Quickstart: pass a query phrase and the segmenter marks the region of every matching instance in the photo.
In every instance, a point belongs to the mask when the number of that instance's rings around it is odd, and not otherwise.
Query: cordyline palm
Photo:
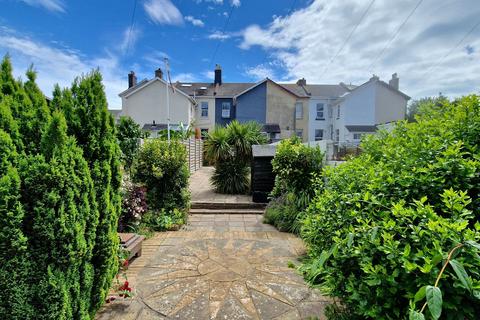
[[[215,129],[207,134],[207,138],[204,144],[205,152],[206,159],[214,165],[222,161],[225,161],[233,157],[233,151],[231,147],[228,142],[228,136],[226,128],[220,126],[216,126]]]

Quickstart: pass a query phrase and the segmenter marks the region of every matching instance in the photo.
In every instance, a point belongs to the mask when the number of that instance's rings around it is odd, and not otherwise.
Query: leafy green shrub
[[[118,189],[120,178],[118,168],[118,147],[114,134],[113,119],[107,111],[100,74],[96,72],[76,80],[74,94],[68,90],[61,91],[56,87],[56,98],[51,109],[47,106],[45,98],[35,83],[35,71],[28,69],[26,83],[14,80],[8,55],[1,63],[0,81],[0,253],[2,262],[0,268],[0,314],[7,319],[93,319],[97,309],[103,303],[112,278],[118,269],[115,258],[118,242],[116,231],[119,204]],[[82,125],[89,128],[83,131]]]
[[[250,171],[248,166],[247,168],[244,163],[232,161],[227,162],[220,162],[216,165],[215,170],[211,178],[211,182],[218,193],[229,194],[243,194],[247,193],[250,188],[250,181],[248,175]]]
[[[265,222],[272,224],[280,230],[298,233],[300,229],[303,212],[309,204],[314,194],[316,180],[315,177],[321,172],[323,164],[323,152],[317,147],[314,148],[304,145],[298,137],[294,137],[290,139],[282,140],[278,147],[274,158],[272,161],[273,171],[276,175],[274,188],[271,194],[273,198],[266,209],[265,216]]]
[[[125,169],[129,170],[137,153],[140,146],[140,139],[143,135],[140,127],[131,117],[121,116],[117,125],[117,137],[122,154],[122,158]]]
[[[180,210],[175,208],[175,209],[168,211],[164,209],[157,211],[149,211],[143,216],[142,223],[152,230],[157,231],[161,231],[177,229],[180,226],[186,222],[186,217],[187,215],[185,210]]]
[[[468,96],[440,108],[433,108],[417,117],[417,123],[400,123],[390,132],[381,132],[362,141],[363,154],[335,168],[325,167],[314,202],[308,207],[302,226],[302,238],[308,243],[311,260],[302,267],[308,280],[320,286],[324,292],[340,298],[347,309],[357,317],[372,319],[392,319],[407,318],[410,309],[419,311],[424,299],[418,289],[433,284],[450,250],[459,244],[480,240],[479,208],[480,162],[478,146],[480,142],[480,104],[477,96]],[[454,268],[446,268],[439,285],[443,298],[443,319],[476,319],[480,314],[478,298],[480,286],[480,259],[472,246],[464,245],[454,259],[468,271],[468,281],[462,281]],[[437,312],[427,311],[424,318],[437,319]],[[472,283],[469,289],[466,283]]]
[[[249,190],[249,178],[250,166],[252,159],[252,145],[264,144],[267,140],[265,136],[261,133],[261,128],[259,124],[255,122],[250,122],[242,124],[235,120],[230,123],[225,127],[217,127],[211,132],[207,134],[204,146],[205,159],[215,166],[215,172],[211,181],[217,192],[221,193],[238,194],[246,194]]]
[[[147,190],[147,200],[148,208],[156,214],[162,215],[161,210],[172,214],[175,209],[185,212],[189,205],[189,196],[188,185],[189,171],[187,165],[186,152],[186,148],[180,141],[176,140],[167,141],[159,139],[148,139],[140,149],[132,169],[133,173],[133,180],[144,185]]]

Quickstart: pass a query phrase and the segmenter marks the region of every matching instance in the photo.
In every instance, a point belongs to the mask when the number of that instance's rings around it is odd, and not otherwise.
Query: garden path
[[[97,315],[97,320],[130,319],[291,319],[324,319],[324,308],[331,301],[306,285],[303,279],[289,264],[298,264],[297,258],[306,252],[302,241],[294,235],[277,231],[272,227],[262,223],[263,216],[259,214],[240,214],[198,214],[190,215],[189,222],[182,230],[157,233],[143,243],[143,255],[131,263],[128,272],[129,280],[135,291],[135,296],[130,299],[122,299],[106,305]],[[209,195],[212,191],[199,182],[208,178],[208,170],[201,170],[192,176],[192,194],[192,201],[233,201],[226,196]],[[244,198],[236,198],[241,202],[251,200]]]

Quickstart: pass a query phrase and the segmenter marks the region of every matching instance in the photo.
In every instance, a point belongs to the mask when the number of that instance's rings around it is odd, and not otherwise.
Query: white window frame
[[[324,134],[324,130],[322,129],[315,129],[315,141],[319,141],[323,140]],[[320,133],[318,136],[317,133]]]
[[[222,102],[222,104],[221,117],[225,119],[227,118],[231,118],[231,103],[229,102]]]
[[[295,105],[295,118],[298,120],[303,119],[303,103],[301,102],[296,102]]]
[[[316,120],[325,120],[325,107],[324,103],[317,103],[316,106]]]
[[[202,101],[201,104],[200,109],[201,107],[200,114],[201,118],[208,118],[209,105],[208,101]],[[206,111],[206,113],[204,116],[204,111]],[[206,109],[205,107],[206,104]]]
[[[353,139],[356,140],[361,140],[361,139],[363,135],[363,133],[362,133],[357,132],[353,133]]]

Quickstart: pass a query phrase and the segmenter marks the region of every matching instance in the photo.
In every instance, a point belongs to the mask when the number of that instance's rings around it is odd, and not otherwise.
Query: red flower
[[[123,263],[123,264],[124,267],[128,267],[129,263],[128,259],[127,261],[126,259]]]

